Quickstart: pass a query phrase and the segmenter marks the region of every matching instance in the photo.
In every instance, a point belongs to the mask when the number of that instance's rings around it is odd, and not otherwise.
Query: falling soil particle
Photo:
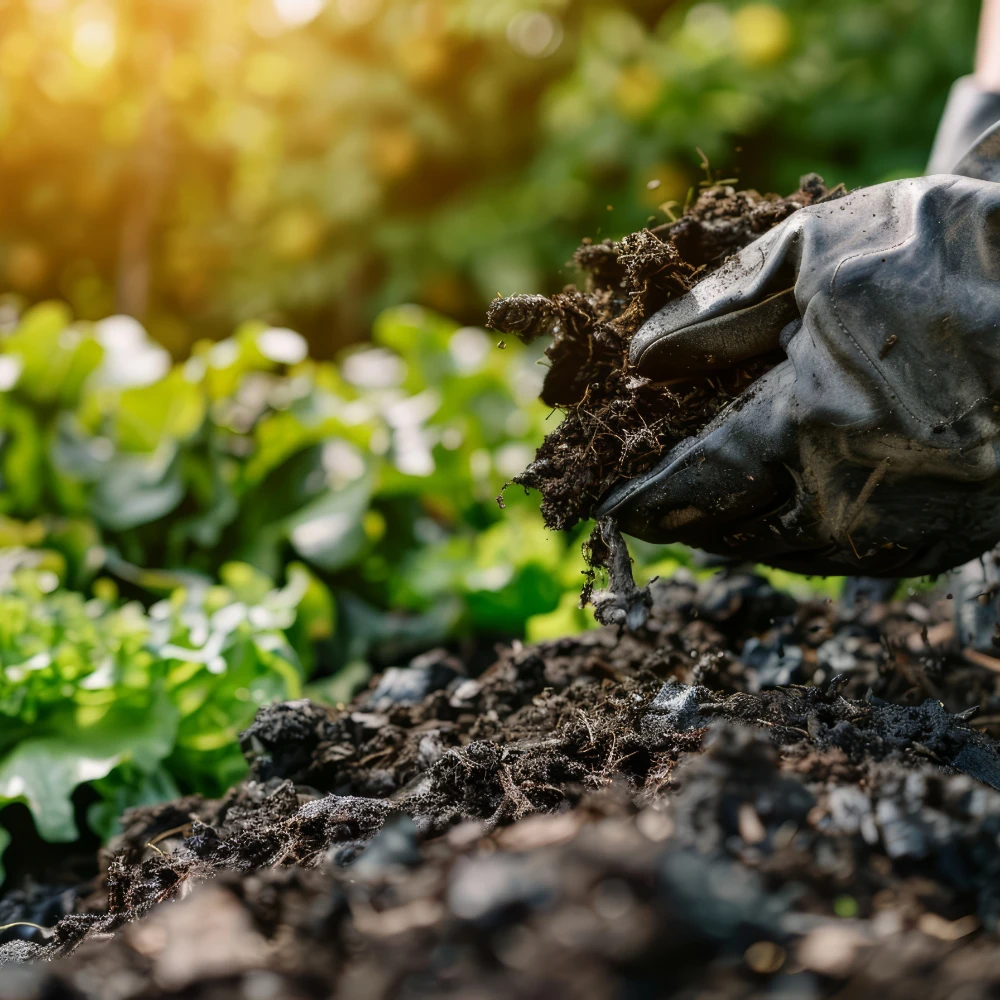
[[[817,174],[804,176],[800,190],[786,198],[719,186],[703,190],[688,213],[676,222],[634,233],[618,241],[586,242],[575,252],[574,263],[586,278],[583,290],[570,286],[551,297],[519,294],[493,301],[486,320],[491,328],[529,342],[545,334],[552,339],[545,352],[550,364],[541,394],[544,402],[563,411],[563,421],[545,439],[530,467],[513,481],[542,492],[542,512],[548,527],[565,530],[590,517],[601,497],[614,483],[646,472],[673,445],[704,427],[718,412],[777,361],[765,357],[704,378],[655,383],[638,376],[628,365],[629,344],[643,322],[670,300],[684,294],[731,255],[804,206],[841,196],[843,187],[828,190]]]
[[[533,646],[512,645],[478,678],[444,651],[387,673],[344,709],[300,701],[264,708],[240,740],[251,773],[219,801],[194,797],[131,810],[102,860],[100,877],[72,897],[70,912],[47,933],[21,928],[0,949],[0,998],[76,1000],[449,997],[518,998],[720,997],[988,998],[1000,989],[996,928],[1000,919],[1000,757],[995,739],[1000,677],[948,646],[951,603],[922,598],[844,608],[825,602],[798,603],[753,574],[731,571],[699,584],[682,573],[645,590],[646,623],[630,633],[611,627]],[[12,921],[21,897],[13,892],[0,903]]]

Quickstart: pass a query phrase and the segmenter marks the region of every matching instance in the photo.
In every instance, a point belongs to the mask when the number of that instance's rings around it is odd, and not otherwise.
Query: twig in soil
[[[51,933],[52,928],[48,928],[32,922],[26,921],[15,921],[0,926],[0,934],[17,927],[29,927],[47,933]]]
[[[969,647],[962,650],[962,656],[966,661],[996,673],[1000,673],[1000,659],[988,655]]]
[[[503,765],[498,771],[499,779],[504,790],[505,798],[497,810],[497,815],[506,803],[509,802],[514,806],[513,817],[515,821],[530,813],[535,812],[536,808],[529,798],[517,787],[507,767]]]
[[[155,837],[147,843],[146,847],[153,847],[164,840],[171,836],[182,833],[192,827],[192,821],[186,823],[163,832]]]
[[[271,863],[269,867],[275,869],[282,865],[289,857],[292,853],[293,848],[293,844],[287,844],[284,848],[276,860]]]
[[[854,549],[854,542],[850,537],[850,533],[856,525],[875,490],[880,483],[889,467],[889,459],[885,458],[870,473],[858,496],[845,513],[841,530],[841,534],[846,537]]]

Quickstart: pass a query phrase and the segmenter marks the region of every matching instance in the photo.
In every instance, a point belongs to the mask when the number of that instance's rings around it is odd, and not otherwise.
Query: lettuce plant
[[[304,566],[290,566],[287,585],[277,588],[253,568],[236,562],[222,567],[220,584],[178,589],[146,610],[138,603],[118,601],[110,584],[95,588],[105,594],[89,598],[61,587],[52,571],[15,563],[8,549],[8,568],[0,578],[0,805],[25,802],[42,838],[70,842],[78,836],[71,797],[78,786],[88,782],[99,795],[87,818],[99,834],[109,834],[122,808],[192,790],[217,795],[241,775],[244,765],[236,739],[261,704],[299,696],[307,673],[300,650],[332,628],[332,607]]]

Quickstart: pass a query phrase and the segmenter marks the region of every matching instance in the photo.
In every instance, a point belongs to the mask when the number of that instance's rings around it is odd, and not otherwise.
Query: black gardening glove
[[[894,576],[936,573],[973,558],[1000,540],[1000,185],[1000,125],[979,140],[954,173],[891,182],[854,192],[842,199],[801,209],[645,323],[633,341],[631,359],[641,375],[658,381],[723,369],[780,347],[788,355],[696,436],[681,443],[651,472],[615,487],[598,513],[615,516],[623,531],[652,541],[674,541],[806,572]]]

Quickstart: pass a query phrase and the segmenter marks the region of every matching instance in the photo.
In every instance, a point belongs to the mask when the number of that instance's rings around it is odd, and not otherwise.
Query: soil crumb
[[[0,999],[49,1000],[410,998],[715,997],[731,1000],[780,996],[987,1000],[1000,989],[996,930],[1000,917],[1000,752],[1000,677],[990,656],[963,654],[948,601],[915,595],[902,602],[797,602],[752,573],[731,570],[699,582],[683,572],[648,587],[646,623],[629,633],[612,626],[535,645],[512,644],[481,676],[444,650],[387,672],[347,706],[333,709],[302,700],[263,708],[241,739],[250,774],[219,801],[190,797],[126,812],[121,834],[102,855],[100,877],[76,891],[50,931],[12,928],[0,948]],[[15,893],[0,901],[9,921],[31,900]]]
[[[798,191],[786,197],[723,186],[704,188],[688,212],[678,221],[599,243],[585,241],[572,260],[585,277],[582,290],[571,285],[551,297],[521,294],[495,300],[488,311],[487,326],[529,342],[543,335],[552,338],[545,352],[550,364],[542,390],[542,401],[563,411],[563,422],[545,438],[532,464],[514,482],[542,493],[541,509],[547,526],[566,530],[589,518],[600,499],[614,483],[644,473],[675,444],[700,430],[729,402],[774,365],[776,359],[755,359],[733,370],[704,378],[656,384],[638,376],[628,365],[629,344],[640,325],[668,301],[681,296],[733,254],[802,207],[841,196],[844,187],[828,189],[818,174],[805,175]]]

